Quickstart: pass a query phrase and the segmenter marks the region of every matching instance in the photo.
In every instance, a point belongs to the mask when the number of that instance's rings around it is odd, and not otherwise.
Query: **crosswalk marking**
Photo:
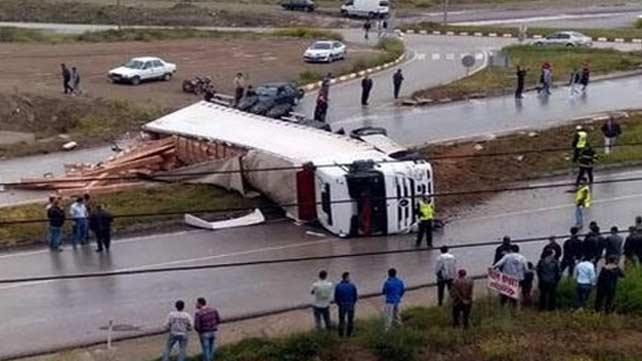
[[[432,60],[439,60],[441,58],[441,54],[437,53],[433,53],[432,56]]]

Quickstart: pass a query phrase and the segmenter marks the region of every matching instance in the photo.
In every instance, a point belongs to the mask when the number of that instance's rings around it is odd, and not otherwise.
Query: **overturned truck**
[[[160,138],[171,136],[196,140],[205,147],[220,143],[235,150],[229,155],[167,172],[163,176],[171,176],[188,181],[208,182],[244,193],[251,188],[258,190],[283,208],[289,217],[303,221],[317,221],[325,228],[338,236],[379,235],[409,232],[415,223],[415,208],[420,196],[433,194],[432,170],[429,163],[418,157],[408,157],[408,153],[400,151],[382,134],[365,134],[362,140],[328,132],[297,124],[268,118],[205,102],[199,102],[144,125],[144,130]],[[394,159],[389,152],[403,155],[402,159]],[[366,143],[366,139],[373,139],[373,144]]]

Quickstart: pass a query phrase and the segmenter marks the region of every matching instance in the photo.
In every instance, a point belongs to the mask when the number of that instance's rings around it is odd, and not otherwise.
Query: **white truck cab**
[[[354,17],[377,18],[384,18],[388,16],[390,11],[390,2],[387,0],[346,0],[341,7],[341,13],[347,16]]]

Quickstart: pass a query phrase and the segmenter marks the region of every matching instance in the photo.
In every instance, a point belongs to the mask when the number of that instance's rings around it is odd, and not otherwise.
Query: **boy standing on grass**
[[[457,279],[453,282],[453,286],[451,290],[451,296],[453,304],[453,327],[457,328],[460,324],[460,317],[463,317],[463,326],[466,330],[469,326],[469,318],[471,311],[473,300],[473,294],[474,282],[472,278],[468,277],[466,270],[460,268]]]
[[[403,296],[405,292],[405,286],[403,281],[397,277],[397,273],[396,269],[392,268],[388,270],[388,277],[383,286],[382,293],[385,297],[384,317],[385,323],[385,330],[387,331],[391,328],[393,324],[400,326],[402,322],[400,317],[399,308]]]

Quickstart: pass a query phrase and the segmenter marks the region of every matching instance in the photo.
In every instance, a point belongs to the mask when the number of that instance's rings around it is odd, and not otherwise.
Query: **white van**
[[[388,16],[390,11],[390,4],[388,0],[346,0],[344,4],[341,7],[341,13],[347,16],[355,17],[384,18]]]

